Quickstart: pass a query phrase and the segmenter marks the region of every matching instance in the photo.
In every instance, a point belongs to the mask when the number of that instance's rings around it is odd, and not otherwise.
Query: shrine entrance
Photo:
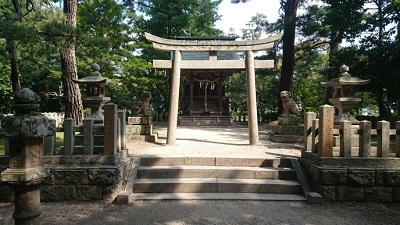
[[[264,68],[273,68],[274,64],[273,60],[254,60],[254,51],[269,50],[273,47],[274,43],[281,38],[280,34],[262,40],[244,41],[236,41],[229,37],[215,38],[193,37],[178,37],[174,39],[165,39],[146,33],[146,39],[152,43],[154,49],[172,52],[173,54],[172,60],[153,60],[153,68],[164,69],[172,69],[170,92],[170,101],[168,119],[167,144],[174,144],[176,139],[176,130],[178,118],[178,109],[180,104],[182,110],[181,125],[230,125],[231,120],[229,106],[229,100],[225,96],[225,84],[230,76],[235,72],[246,71],[247,108],[248,115],[249,145],[255,145],[259,142],[256,99],[255,76],[255,69]],[[182,91],[183,94],[181,100],[179,94],[181,76],[184,76],[184,87]],[[245,52],[245,60],[240,60],[237,56],[238,52]],[[227,55],[234,56],[226,58]]]
[[[231,120],[230,101],[225,94],[225,89],[230,76],[235,72],[240,72],[240,70],[210,70],[182,69],[181,72],[183,79],[183,88],[180,100],[180,107],[182,112],[180,120],[180,125],[231,125]],[[209,60],[209,54],[184,52],[182,54],[182,60],[190,60],[194,58],[204,60]],[[218,55],[217,60],[235,60],[239,59],[239,55],[233,52]]]

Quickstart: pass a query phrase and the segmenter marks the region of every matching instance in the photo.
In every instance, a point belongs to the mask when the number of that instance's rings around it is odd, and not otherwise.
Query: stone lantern
[[[339,124],[342,121],[351,121],[352,124],[357,124],[360,122],[350,115],[350,111],[352,108],[361,102],[361,98],[354,97],[355,91],[355,86],[363,85],[368,84],[370,80],[366,80],[360,79],[356,77],[352,77],[348,72],[349,71],[349,67],[343,64],[340,68],[340,74],[338,77],[328,81],[329,82],[320,82],[323,86],[332,88],[333,90],[331,98],[329,98],[329,102],[338,109],[338,113],[335,118],[334,121],[335,124]]]
[[[40,200],[40,193],[39,186],[45,177],[49,176],[49,169],[43,166],[43,137],[54,135],[55,131],[55,126],[48,118],[43,115],[36,112],[39,108],[38,100],[38,96],[28,88],[22,88],[15,96],[15,115],[3,118],[0,131],[0,136],[8,139],[9,159],[9,167],[1,173],[1,181],[7,183],[14,189],[15,205],[15,209],[13,216],[16,224],[40,224],[39,217],[41,213]]]
[[[77,80],[72,80],[79,85],[85,85],[86,92],[86,96],[82,97],[82,101],[85,106],[91,108],[91,113],[90,118],[93,118],[95,124],[102,124],[104,120],[104,117],[102,113],[102,109],[105,104],[111,100],[110,97],[105,97],[105,87],[111,84],[106,78],[101,77],[100,70],[100,66],[97,64],[93,64],[91,68],[92,68],[92,72],[90,72],[90,75]]]

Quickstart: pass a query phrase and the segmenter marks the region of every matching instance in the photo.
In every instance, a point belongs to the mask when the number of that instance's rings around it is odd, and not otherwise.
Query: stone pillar
[[[109,103],[104,106],[104,146],[103,155],[113,155],[118,152],[117,151],[117,144],[118,140],[117,133],[117,107],[115,104]]]
[[[5,117],[1,122],[0,131],[0,136],[8,139],[9,159],[9,168],[1,172],[0,180],[9,185],[14,189],[15,209],[12,215],[16,225],[40,225],[40,215],[42,211],[40,204],[40,191],[39,187],[43,179],[49,175],[49,169],[43,166],[43,156],[44,152],[43,147],[44,137],[55,135],[55,127],[54,123],[44,116],[35,112],[39,107],[38,101],[39,97],[29,89],[23,87],[15,96],[15,115]]]
[[[390,123],[387,121],[379,121],[377,125],[377,156],[380,157],[385,158],[389,158],[390,142]]]
[[[73,155],[73,153],[75,145],[75,134],[74,130],[75,120],[71,118],[66,118],[63,123],[64,133],[64,146],[62,152],[63,155]]]
[[[306,112],[304,116],[304,147],[303,151],[308,152],[312,152],[312,122],[315,118],[316,120],[316,113],[312,112]]]
[[[370,155],[371,149],[371,122],[369,121],[363,120],[365,121],[360,121],[359,125],[360,129],[359,142],[359,157],[368,158],[372,155]]]
[[[319,136],[318,138],[319,126],[319,119],[314,119],[312,122],[312,136],[312,153],[318,154],[318,142]]]
[[[318,135],[319,139],[318,144],[318,150],[319,156],[324,157],[333,157],[333,137],[334,113],[335,111],[333,106],[328,105],[324,105],[319,108],[319,129]]]
[[[172,70],[172,81],[170,89],[170,102],[169,107],[168,122],[167,139],[166,144],[175,144],[178,115],[179,99],[180,76],[181,70],[181,59],[182,61],[181,52],[177,49],[174,53],[173,63]]]
[[[352,137],[351,126],[351,121],[346,120],[340,122],[340,156],[343,157],[351,157],[351,149],[352,145],[351,141]]]
[[[120,123],[120,138],[121,144],[120,142],[121,150],[126,150],[126,115],[124,111],[120,110],[118,112],[118,116]]]
[[[254,53],[251,51],[246,51],[246,79],[247,101],[248,120],[249,138],[249,143],[250,145],[254,145],[258,144],[259,140],[258,131],[257,106],[256,97],[255,72],[254,61]]]
[[[85,118],[83,121],[83,154],[86,155],[93,155],[94,145],[94,137],[93,133],[94,119],[90,118]]]

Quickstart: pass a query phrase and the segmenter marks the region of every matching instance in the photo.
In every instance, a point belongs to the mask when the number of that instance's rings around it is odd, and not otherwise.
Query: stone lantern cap
[[[321,85],[328,87],[345,86],[356,86],[368,84],[370,80],[366,80],[355,77],[352,77],[350,73],[348,73],[349,69],[350,68],[346,65],[342,65],[340,68],[340,72],[341,72],[338,77],[330,80],[326,82],[321,82]]]
[[[3,118],[1,122],[0,133],[0,137],[15,137],[19,136],[24,137],[42,137],[54,135],[55,131],[55,125],[45,116],[35,111],[39,108],[38,102],[39,98],[36,93],[27,88],[22,88],[19,92],[15,94],[15,103],[16,111],[15,115],[7,116]]]
[[[100,70],[100,66],[96,63],[91,66],[92,70],[90,73],[90,75],[79,79],[73,79],[74,82],[80,84],[103,84],[107,85],[114,84],[106,79],[108,78],[103,78],[101,75]]]

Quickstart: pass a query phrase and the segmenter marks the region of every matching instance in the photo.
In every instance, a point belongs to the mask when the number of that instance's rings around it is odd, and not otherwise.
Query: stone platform
[[[278,124],[275,126],[273,131],[269,133],[269,137],[271,141],[281,143],[302,143],[303,141],[304,126],[303,122],[303,118],[291,115],[287,115],[289,116],[279,116],[278,119]]]
[[[152,122],[151,117],[137,116],[139,117],[128,117],[128,121],[126,127],[126,135],[132,138],[133,139],[143,140],[145,141],[154,143],[157,142],[158,137],[157,133],[153,133],[153,126]]]

